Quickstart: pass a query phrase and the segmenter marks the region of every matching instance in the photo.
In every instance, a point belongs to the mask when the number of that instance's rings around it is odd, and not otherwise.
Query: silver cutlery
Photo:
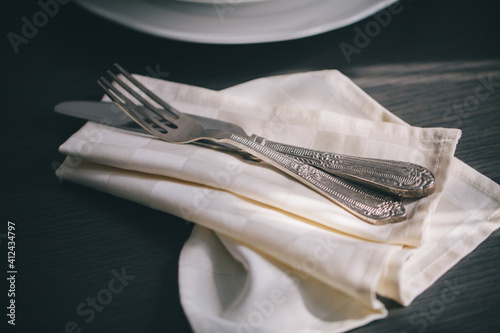
[[[403,197],[421,197],[429,195],[434,191],[435,185],[434,175],[427,169],[419,165],[407,162],[359,157],[309,149],[293,146],[267,140],[259,136],[250,135],[253,140],[286,155],[291,156],[336,176],[391,194]],[[90,101],[70,101],[57,104],[54,110],[59,113],[97,122],[128,130],[143,133],[148,133],[113,103]],[[226,130],[244,136],[248,136],[241,127],[231,123],[209,118],[187,114],[201,123],[205,129]],[[237,152],[248,159],[255,159],[253,156],[242,150],[231,145],[204,141],[196,143],[212,149]]]
[[[334,176],[310,165],[298,159],[289,157],[255,141],[246,135],[242,135],[224,130],[206,129],[195,119],[173,108],[145,87],[116,63],[115,68],[126,80],[120,78],[111,71],[106,72],[111,81],[103,76],[97,81],[115,104],[148,132],[165,141],[180,144],[204,141],[229,144],[248,152],[294,178],[342,207],[356,216],[372,224],[382,224],[398,222],[406,219],[406,213],[404,207],[398,199],[379,192],[368,190],[362,186]],[[133,87],[143,92],[148,98],[141,96]],[[163,108],[159,109],[153,105],[152,100]],[[129,93],[129,98],[124,94],[123,90]],[[111,83],[116,82],[117,86]]]

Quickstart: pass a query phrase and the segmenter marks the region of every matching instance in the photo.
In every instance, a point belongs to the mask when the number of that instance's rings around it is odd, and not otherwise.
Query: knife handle
[[[279,152],[293,157],[298,160],[313,166],[333,175],[398,196],[412,198],[423,197],[432,194],[435,188],[435,178],[432,172],[421,166],[413,163],[398,161],[360,157],[338,154],[330,152],[308,149],[266,140],[265,138],[255,135],[250,136],[255,142]]]

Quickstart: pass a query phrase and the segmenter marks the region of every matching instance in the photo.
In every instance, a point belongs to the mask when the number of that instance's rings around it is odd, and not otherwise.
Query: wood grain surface
[[[16,284],[16,326],[5,325],[7,332],[192,332],[180,305],[177,282],[179,253],[193,226],[172,216],[81,186],[58,180],[53,171],[64,159],[56,150],[68,137],[82,126],[85,122],[54,114],[53,106],[64,100],[97,100],[103,95],[95,80],[116,61],[135,74],[155,74],[163,79],[215,89],[220,89],[258,77],[314,70],[338,69],[349,77],[376,100],[410,124],[427,127],[454,127],[463,130],[456,156],[496,182],[500,182],[500,60],[498,6],[495,1],[401,1],[402,10],[365,45],[347,59],[340,46],[342,42],[354,45],[356,29],[364,29],[373,17],[338,30],[299,40],[253,45],[207,45],[162,39],[125,28],[97,17],[72,3],[60,5],[59,11],[15,52],[8,38],[9,33],[21,34],[24,18],[31,20],[41,8],[35,0],[3,3],[2,80],[2,164],[0,235],[6,233],[7,221],[16,222],[16,261],[18,272]],[[406,308],[388,300],[383,300],[390,310],[389,317],[358,329],[354,332],[497,332],[500,325],[500,234],[498,230]],[[99,295],[104,298],[114,275],[123,273],[130,277],[123,289],[114,294],[106,306],[94,310],[87,304]],[[430,309],[449,281],[457,281],[465,287],[455,301],[439,309]],[[6,325],[6,241],[0,238],[2,247],[1,322]],[[473,99],[482,80],[491,80],[490,94],[481,100]]]

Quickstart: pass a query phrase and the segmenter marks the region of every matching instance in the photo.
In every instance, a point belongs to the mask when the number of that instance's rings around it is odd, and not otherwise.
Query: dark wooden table
[[[109,332],[191,332],[179,301],[177,279],[178,254],[192,227],[179,219],[85,187],[59,181],[53,172],[64,158],[57,151],[59,145],[83,125],[83,121],[56,115],[52,109],[58,102],[75,99],[97,100],[103,95],[95,80],[116,61],[135,73],[154,74],[168,80],[217,89],[264,76],[322,69],[339,69],[387,108],[411,124],[424,127],[437,126],[462,128],[463,132],[456,156],[495,181],[500,183],[500,54],[498,9],[495,1],[402,1],[402,10],[348,61],[340,46],[342,42],[354,45],[355,27],[363,30],[373,17],[341,29],[301,40],[251,45],[206,45],[162,39],[125,28],[95,16],[72,3],[63,5],[33,36],[20,43],[16,54],[8,37],[10,32],[21,34],[25,18],[32,20],[41,7],[35,0],[3,3],[2,78],[2,164],[0,237],[6,237],[8,220],[16,224],[16,326],[7,328],[22,332]],[[390,310],[388,318],[368,324],[355,332],[444,332],[497,331],[500,324],[500,231],[495,233],[406,308],[384,299]],[[437,313],[430,312],[429,304],[439,296],[447,281],[456,278],[467,287],[456,300]],[[0,238],[1,256],[2,326],[7,320],[7,239]],[[109,282],[123,271],[134,279],[118,292],[111,295]],[[474,93],[484,79],[492,79],[491,94],[479,101]],[[92,309],[92,298],[109,296],[113,297],[105,307]]]

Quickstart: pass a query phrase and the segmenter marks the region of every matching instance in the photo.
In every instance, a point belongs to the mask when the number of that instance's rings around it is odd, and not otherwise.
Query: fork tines
[[[106,94],[117,106],[142,127],[153,134],[157,135],[166,133],[170,130],[178,127],[168,119],[174,120],[179,118],[178,112],[171,106],[160,98],[138,81],[129,73],[115,62],[114,66],[117,70],[129,83],[109,70],[106,73],[110,80],[103,76],[98,80],[98,84],[103,88]],[[133,87],[137,88],[153,101],[160,105],[163,109],[157,107],[136,91]],[[132,97],[128,97],[118,88],[120,87]],[[115,81],[118,85],[115,85],[111,82]],[[131,99],[136,99],[136,103]]]

